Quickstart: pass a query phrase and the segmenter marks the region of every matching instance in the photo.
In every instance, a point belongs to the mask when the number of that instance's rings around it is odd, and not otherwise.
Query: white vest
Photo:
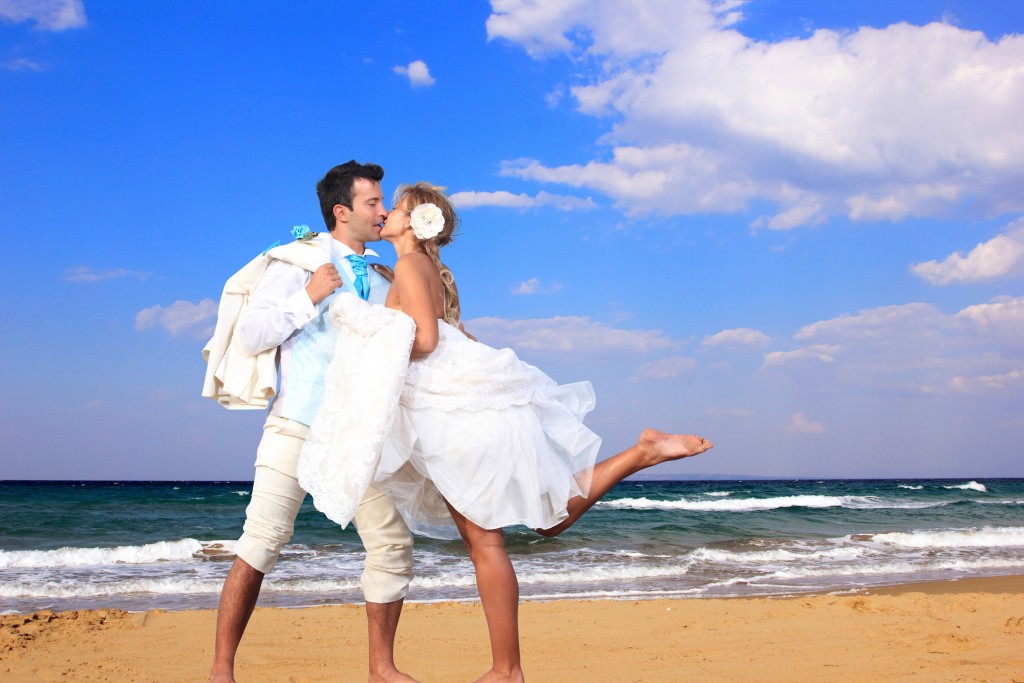
[[[343,285],[317,305],[318,316],[297,331],[291,347],[287,381],[287,396],[280,414],[284,417],[308,426],[312,422],[323,395],[325,371],[335,352],[337,335],[327,319],[329,306],[336,296],[357,296],[349,265],[335,260],[338,271],[349,275],[342,278]],[[378,283],[372,281],[371,292]],[[387,280],[379,278],[388,286]]]

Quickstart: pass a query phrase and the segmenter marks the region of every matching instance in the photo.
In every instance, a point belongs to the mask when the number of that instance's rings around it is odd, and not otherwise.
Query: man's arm
[[[312,275],[297,266],[275,259],[268,267],[260,283],[252,294],[248,305],[239,323],[238,334],[241,345],[247,353],[254,355],[279,346],[299,329],[320,315],[317,305],[342,284],[334,264],[326,264],[317,269]]]

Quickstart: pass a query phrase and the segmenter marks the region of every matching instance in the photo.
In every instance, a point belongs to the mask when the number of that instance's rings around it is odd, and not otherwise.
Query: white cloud
[[[613,149],[613,159],[610,163],[592,162],[551,168],[534,159],[520,159],[502,163],[501,175],[537,181],[594,189],[615,199],[617,206],[632,214],[653,210],[663,213],[694,213],[708,211],[739,211],[751,195],[748,182],[718,182],[723,160],[719,155],[683,144],[647,148],[620,146]],[[685,177],[688,187],[685,191],[677,191],[676,183]]]
[[[836,356],[842,348],[838,345],[817,344],[790,351],[776,351],[765,354],[763,367],[770,367],[805,360],[813,360],[825,363],[835,362]]]
[[[999,296],[994,298],[991,302],[969,306],[958,312],[957,317],[969,319],[983,327],[994,326],[1007,323],[1019,325],[1024,322],[1024,297]]]
[[[956,204],[965,194],[965,189],[960,185],[947,182],[923,183],[908,183],[902,186],[896,187],[884,184],[878,189],[872,192],[850,196],[845,199],[849,217],[859,221],[895,221],[910,217],[924,217],[943,214],[944,210]]]
[[[511,293],[515,295],[526,295],[552,293],[560,291],[564,286],[560,283],[543,284],[538,278],[531,278],[520,283],[517,287],[513,288]]]
[[[815,386],[837,394],[871,391],[934,395],[977,390],[981,387],[999,385],[1009,389],[1023,387],[1010,381],[1024,357],[1024,297],[999,296],[987,302],[968,306],[959,311],[947,314],[930,305],[918,303],[880,307],[817,322],[800,328],[792,337],[802,346],[792,350],[777,350],[766,353],[762,369],[772,369],[771,377],[785,376],[803,387]]]
[[[980,335],[1006,343],[1024,346],[1024,297],[999,296],[987,303],[968,306],[957,313],[955,317],[958,321],[969,324],[971,330]]]
[[[786,361],[817,356],[830,366],[818,365],[817,382],[842,384],[906,386],[913,385],[918,389],[925,385],[941,384],[966,349],[977,344],[964,323],[928,304],[913,303],[872,308],[807,325],[793,335],[793,339],[804,344],[804,348],[791,352],[779,352],[766,355],[764,367],[780,365]]]
[[[567,316],[542,319],[513,320],[493,317],[479,318],[466,322],[466,328],[482,341],[492,346],[544,352],[571,353],[580,355],[605,357],[625,354],[640,355],[679,348],[680,343],[658,330],[622,330],[594,321],[587,317],[574,317]]]
[[[532,56],[541,57],[558,51],[620,56],[625,58],[640,57],[668,50],[682,38],[688,38],[705,30],[734,23],[741,17],[732,11],[746,0],[714,0],[710,3],[681,0],[652,0],[641,2],[622,0],[560,0],[556,2],[538,2],[534,0],[491,0],[493,12],[486,23],[489,40],[500,38],[521,44]],[[575,29],[585,29],[581,35]]]
[[[584,210],[594,209],[598,206],[592,199],[561,195],[541,191],[532,197],[525,193],[515,194],[505,191],[482,192],[472,191],[455,192],[450,198],[458,209],[463,209],[490,206],[524,209],[551,206],[561,211]]]
[[[523,295],[527,295],[536,293],[540,287],[540,282],[538,278],[531,278],[519,284],[512,292],[514,294]]]
[[[638,382],[649,380],[658,380],[669,379],[693,373],[697,365],[694,359],[686,357],[677,356],[662,359],[640,365],[629,381]]]
[[[794,433],[811,433],[816,434],[825,432],[824,426],[821,423],[807,419],[802,412],[797,412],[791,416],[790,421],[787,426],[787,431]]]
[[[1003,391],[1014,388],[1024,388],[1024,373],[1019,368],[1005,373],[992,375],[984,375],[973,377],[956,376],[951,380],[950,385],[955,391],[969,393],[996,391]]]
[[[41,63],[30,58],[16,58],[0,64],[0,68],[10,71],[30,71],[39,72],[45,70],[45,66]]]
[[[744,408],[730,408],[710,407],[704,411],[705,414],[711,416],[734,417],[748,417],[753,414],[751,410]]]
[[[933,260],[912,265],[910,269],[913,274],[935,285],[946,285],[954,283],[967,283],[999,279],[1024,274],[1024,219],[1019,219],[1008,226],[1006,232],[978,245],[965,256],[960,252],[953,253],[941,261]]]
[[[791,206],[770,217],[760,217],[751,224],[752,228],[766,228],[772,230],[786,230],[823,223],[827,218],[822,202],[812,199],[806,204],[799,204]]]
[[[932,305],[921,303],[908,304],[885,306],[864,310],[855,315],[845,314],[832,319],[818,322],[805,326],[793,334],[796,340],[805,340],[827,338],[847,341],[853,339],[890,339],[897,330],[901,336],[907,335],[916,336],[934,329],[948,328],[952,322]]]
[[[701,347],[748,348],[760,348],[768,345],[771,340],[769,336],[758,330],[750,328],[736,328],[722,331],[704,338],[700,344]]]
[[[102,281],[125,278],[130,278],[142,281],[150,278],[153,274],[122,268],[115,268],[99,271],[87,266],[78,266],[66,269],[63,279],[68,282],[81,283],[101,282]]]
[[[410,63],[406,66],[395,66],[393,69],[394,72],[407,77],[413,87],[428,87],[434,84],[435,80],[431,75],[425,62],[421,60],[417,60]]]
[[[65,30],[84,27],[87,23],[83,0],[0,0],[0,19],[14,23],[33,21],[39,29],[57,32]]]
[[[544,99],[545,103],[548,107],[553,109],[559,105],[565,98],[566,94],[564,86],[560,85],[556,85],[553,89],[544,95]]]
[[[489,40],[499,37],[521,43],[531,55],[541,55],[550,51],[571,49],[572,43],[563,35],[570,27],[567,17],[582,4],[579,0],[565,0],[555,3],[540,3],[527,0],[491,0],[493,12],[485,22]]]
[[[209,299],[204,299],[196,303],[179,300],[166,308],[158,305],[146,308],[138,312],[135,317],[135,329],[141,332],[157,327],[163,328],[172,336],[177,337],[185,335],[198,339],[206,339],[212,335],[218,308],[217,303]]]
[[[754,227],[785,229],[820,223],[836,214],[859,220],[894,220],[915,216],[939,216],[965,205],[985,214],[1024,211],[1024,131],[1018,123],[1024,107],[1024,35],[1007,35],[991,41],[982,33],[940,22],[814,31],[811,35],[770,41],[750,38],[736,28],[742,3],[704,0],[569,0],[544,4],[525,0],[495,0],[487,25],[489,39],[511,40],[537,59],[555,53],[568,53],[571,67],[576,84],[569,89],[580,112],[609,121],[609,132],[600,140],[611,149],[603,158],[551,167],[536,159],[508,162],[504,173],[529,180],[586,188],[605,193],[627,212],[736,212],[754,205],[774,205],[776,210],[753,220]]]

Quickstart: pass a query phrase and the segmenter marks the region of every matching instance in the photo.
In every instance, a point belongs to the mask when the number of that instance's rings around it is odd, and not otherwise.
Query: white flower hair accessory
[[[426,240],[436,236],[443,230],[445,223],[444,217],[439,207],[432,203],[425,203],[416,206],[411,213],[411,226],[416,237],[422,240]]]

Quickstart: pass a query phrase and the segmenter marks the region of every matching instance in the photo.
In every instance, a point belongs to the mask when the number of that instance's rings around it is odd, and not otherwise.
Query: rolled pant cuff
[[[265,575],[272,571],[281,551],[269,548],[265,542],[254,539],[244,533],[235,544],[235,555],[253,568]]]
[[[385,604],[404,599],[407,595],[412,575],[411,569],[408,575],[392,575],[388,578],[379,572],[373,572],[373,578],[369,580],[365,573],[361,582],[364,599],[367,602]]]

